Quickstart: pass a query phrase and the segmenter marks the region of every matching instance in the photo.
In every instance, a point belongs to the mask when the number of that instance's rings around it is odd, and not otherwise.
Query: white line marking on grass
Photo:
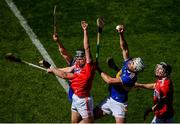
[[[21,25],[25,30],[28,35],[32,41],[32,42],[36,47],[43,57],[44,59],[51,63],[51,66],[52,64],[55,68],[56,66],[51,58],[43,46],[40,41],[37,37],[36,35],[30,27],[25,19],[21,14],[17,7],[16,6],[13,2],[12,0],[5,0],[7,4],[10,8],[11,10],[18,19]],[[68,89],[69,87],[65,80],[60,78],[56,76],[56,78],[57,78],[59,82],[65,90],[67,93],[68,91]]]

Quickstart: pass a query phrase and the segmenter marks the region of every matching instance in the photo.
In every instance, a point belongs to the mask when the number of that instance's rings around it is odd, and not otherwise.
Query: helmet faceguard
[[[80,49],[76,50],[76,56],[75,54],[76,59],[78,57],[84,57],[85,56],[85,52],[84,49]]]
[[[77,64],[81,67],[83,67],[84,66],[86,61],[85,54],[85,50],[83,49],[80,49],[76,50],[76,52],[75,59],[74,59],[76,63]]]
[[[172,70],[171,66],[168,64],[164,62],[160,62],[160,63],[156,65],[155,70],[155,75],[158,77],[164,77],[169,76]]]

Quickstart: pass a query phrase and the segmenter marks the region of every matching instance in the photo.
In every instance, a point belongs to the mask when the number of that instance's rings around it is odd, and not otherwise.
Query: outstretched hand
[[[86,21],[81,21],[81,26],[83,30],[87,30],[88,24]]]
[[[140,88],[140,84],[137,82],[135,82],[135,86],[133,87],[137,88]]]
[[[48,61],[44,60],[40,60],[39,63],[39,64],[41,67],[50,68],[51,66],[51,65]]]
[[[125,30],[124,25],[118,25],[117,24],[116,29],[119,33],[123,33]]]
[[[53,40],[57,42],[59,39],[58,34],[56,33],[54,34],[53,35]]]
[[[52,69],[51,67],[47,69],[48,74],[49,73],[53,73],[53,67]]]

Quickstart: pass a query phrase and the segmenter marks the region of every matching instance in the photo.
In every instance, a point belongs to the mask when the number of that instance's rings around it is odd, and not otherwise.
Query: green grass
[[[100,15],[104,16],[106,23],[101,39],[100,59],[101,67],[112,76],[116,74],[106,66],[105,60],[108,56],[112,56],[121,67],[122,63],[122,56],[119,47],[119,40],[117,32],[115,30],[115,26],[120,23],[125,24],[126,28],[125,37],[128,43],[130,51],[130,55],[133,57],[139,56],[144,59],[146,66],[145,71],[139,75],[138,82],[152,82],[155,80],[154,75],[154,66],[161,61],[166,61],[172,64],[173,70],[172,75],[172,79],[174,83],[174,94],[175,122],[180,122],[180,109],[178,106],[180,103],[179,93],[180,83],[179,79],[180,71],[180,48],[180,27],[179,8],[180,2],[177,0],[166,1],[168,0],[125,0],[127,1],[119,0],[88,0],[84,1],[80,0],[70,0],[66,1],[60,0],[13,0],[30,26],[36,34],[58,67],[62,67],[66,66],[65,62],[59,54],[56,43],[52,42],[53,24],[53,8],[56,3],[57,7],[57,11],[58,33],[64,45],[72,56],[77,48],[82,47],[83,35],[80,25],[80,21],[84,19],[88,21],[89,25],[89,39],[93,56],[95,59],[96,43],[96,20]],[[1,11],[0,14],[0,122],[15,122],[19,123],[42,122],[70,122],[71,113],[70,108],[71,106],[67,99],[67,95],[54,76],[28,66],[10,62],[7,62],[4,58],[5,53],[10,52],[16,53],[24,59],[28,61],[36,64],[42,57],[29,38],[20,24],[7,5],[4,0],[0,2]],[[136,122],[143,122],[143,112],[145,107],[152,105],[152,91],[141,90],[139,91],[132,91],[129,95],[129,105],[128,109],[127,122],[131,123]],[[94,104],[96,105],[108,94],[107,90],[107,86],[97,74],[95,78],[92,93],[94,100]],[[106,123],[114,122],[114,117],[106,117],[96,121],[99,122]],[[153,115],[151,114],[145,122],[150,122]]]

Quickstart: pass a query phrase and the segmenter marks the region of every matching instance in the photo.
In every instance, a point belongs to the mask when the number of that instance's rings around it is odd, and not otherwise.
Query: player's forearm
[[[88,34],[87,29],[83,30],[84,32],[84,48],[85,50],[90,48],[89,47]]]
[[[110,75],[109,77],[106,73],[102,72],[100,74],[102,78],[105,82],[109,84],[110,82]]]
[[[124,38],[124,34],[121,32],[120,34],[119,32],[120,42],[120,48],[123,50],[127,50],[128,48],[127,42],[126,42]]]
[[[135,87],[140,88],[149,89],[153,90],[155,87],[155,83],[141,84],[143,83],[135,83]]]
[[[57,42],[58,43],[58,47],[60,54],[66,61],[69,66],[71,59],[71,58],[67,52],[67,51],[62,44],[63,43]]]
[[[119,78],[114,78],[103,72],[101,72],[101,76],[106,83],[109,84],[122,84],[122,80]]]
[[[87,28],[86,30],[85,28],[84,33],[84,47],[87,64],[88,63],[92,62],[91,61],[91,56],[89,43],[88,36]]]
[[[62,70],[57,69],[59,68],[51,68],[51,72],[57,76],[62,77],[60,78],[65,78],[67,75],[67,73],[62,71]]]
[[[59,49],[65,49],[62,43],[58,40],[57,43]]]
[[[61,71],[69,73],[72,72],[75,67],[76,66],[69,66],[71,67],[59,68],[57,69],[60,70],[61,70]]]
[[[106,83],[109,83],[110,82],[109,77],[106,73],[101,70],[98,65],[97,65],[96,69],[102,78]]]
[[[65,48],[62,43],[58,40],[57,43],[60,54],[63,55],[67,53]]]

